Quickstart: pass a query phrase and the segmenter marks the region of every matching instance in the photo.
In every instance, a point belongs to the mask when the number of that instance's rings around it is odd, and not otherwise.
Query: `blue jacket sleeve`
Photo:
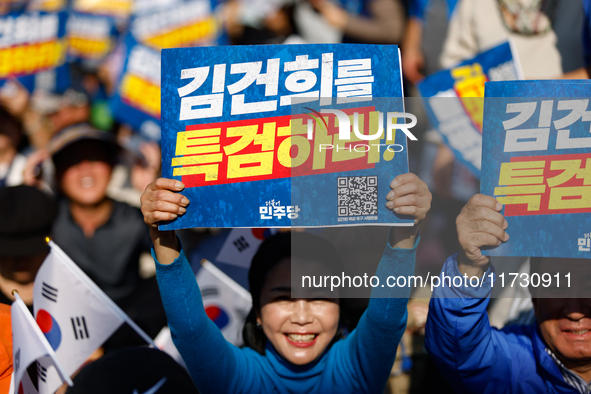
[[[183,251],[171,265],[163,265],[158,262],[152,249],[152,254],[156,263],[156,273],[164,308],[167,316],[172,338],[174,343],[186,364],[192,378],[201,393],[231,392],[236,393],[241,385],[244,374],[251,374],[249,363],[244,360],[245,356],[238,348],[227,342],[218,328],[208,317],[205,312],[200,291],[194,275]]]
[[[512,363],[520,363],[512,354],[511,348],[518,344],[519,339],[491,327],[486,310],[488,306],[494,278],[493,268],[486,272],[481,284],[473,287],[466,283],[457,266],[457,254],[448,258],[443,267],[438,288],[435,287],[430,304],[426,328],[425,344],[428,351],[443,374],[456,392],[485,393],[507,392],[511,389]],[[454,277],[456,281],[460,286],[454,285]]]
[[[591,0],[583,0],[584,12],[585,13],[583,29],[583,44],[585,64],[587,67],[591,66]]]
[[[376,273],[380,281],[378,286],[372,289],[372,294],[368,307],[362,316],[356,328],[346,339],[335,344],[338,357],[344,367],[337,372],[343,374],[336,378],[348,381],[351,387],[355,387],[357,392],[374,393],[382,393],[386,383],[396,356],[396,351],[406,327],[407,317],[407,305],[411,287],[388,287],[387,282],[388,278],[403,276],[407,279],[414,275],[416,248],[419,241],[419,236],[412,249],[392,248],[388,243],[386,247]]]

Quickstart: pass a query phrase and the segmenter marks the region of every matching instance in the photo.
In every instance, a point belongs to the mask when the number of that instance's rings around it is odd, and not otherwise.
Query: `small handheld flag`
[[[250,293],[229,277],[213,264],[206,260],[202,260],[202,267],[197,273],[196,278],[202,294],[204,308],[207,314],[210,318],[219,328],[227,341],[239,347],[242,343],[242,337],[241,333],[244,322],[252,306],[252,299]]]
[[[59,385],[65,380],[71,387],[73,383],[69,376],[65,371],[57,357],[52,347],[31,315],[25,304],[20,297],[17,292],[13,292],[16,299],[13,303],[11,309],[13,344],[14,386],[14,394],[18,393],[18,389],[28,366],[33,362],[45,356],[48,356],[49,364],[54,367],[59,375]]]
[[[153,340],[131,320],[54,242],[48,241],[51,251],[37,273],[34,288],[34,304],[36,320],[42,333],[64,367],[64,371],[68,376],[74,373],[88,358],[101,345],[124,323],[128,323],[144,340],[155,347]],[[44,358],[38,362],[42,373],[39,373],[39,394],[49,394],[54,393],[61,384],[56,369]]]

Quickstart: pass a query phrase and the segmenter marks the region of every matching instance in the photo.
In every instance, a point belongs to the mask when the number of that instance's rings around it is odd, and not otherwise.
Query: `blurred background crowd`
[[[564,76],[587,77],[585,65],[586,20],[582,0],[113,0],[0,0],[0,242],[0,303],[10,304],[14,299],[10,292],[16,288],[27,305],[32,306],[34,276],[48,251],[31,247],[24,238],[48,235],[147,333],[154,338],[166,323],[154,274],[149,231],[139,210],[141,192],[160,174],[160,84],[159,49],[184,46],[327,43],[399,44],[401,52],[406,97],[418,96],[415,84],[428,75],[472,57],[511,38],[526,79],[560,78]],[[433,207],[423,227],[417,258],[417,274],[438,273],[446,257],[459,250],[454,221],[465,202],[480,189],[478,180],[457,160],[436,131],[432,130],[418,101],[409,100],[407,111],[418,116],[419,124],[413,131],[419,141],[409,143],[410,170],[427,182],[434,196]],[[424,350],[422,343],[430,293],[426,290],[415,293],[409,305],[409,320],[388,389],[394,393],[446,391],[446,384]],[[352,266],[362,259],[375,262],[358,268],[362,274],[376,268],[387,229],[371,228],[361,234],[330,228],[324,234],[338,246],[343,262]],[[215,255],[230,230],[195,229],[178,232],[186,253],[197,267],[201,258]],[[103,347],[101,353],[144,343],[131,329],[123,327]],[[345,300],[348,328],[352,330],[368,302],[363,299]],[[499,327],[515,316],[515,305],[498,303],[493,321]],[[369,259],[350,247],[352,236],[368,245],[375,244],[376,257]],[[14,47],[28,40],[39,48],[16,54]],[[133,75],[133,67],[142,69]]]

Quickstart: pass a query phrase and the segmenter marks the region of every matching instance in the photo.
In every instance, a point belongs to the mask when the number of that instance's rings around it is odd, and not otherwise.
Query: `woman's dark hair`
[[[333,245],[324,238],[305,232],[282,232],[267,238],[261,245],[252,260],[248,276],[250,292],[252,296],[253,306],[246,319],[243,329],[243,337],[244,345],[251,348],[264,355],[267,338],[263,331],[256,325],[257,314],[261,309],[260,301],[261,291],[267,278],[268,273],[280,262],[285,258],[292,257],[308,261],[316,261],[322,263],[333,272],[340,266],[339,256]],[[342,331],[340,328],[333,341],[337,341],[343,337]]]

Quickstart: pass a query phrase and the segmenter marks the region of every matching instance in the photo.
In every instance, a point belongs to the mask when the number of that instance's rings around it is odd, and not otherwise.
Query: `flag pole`
[[[25,317],[39,338],[57,370],[62,380],[66,382],[70,387],[75,386],[69,375],[65,373],[65,371],[58,359],[53,349],[44,335],[33,317],[20,296],[17,290],[13,290],[11,294],[15,297],[15,301],[23,311]]]

